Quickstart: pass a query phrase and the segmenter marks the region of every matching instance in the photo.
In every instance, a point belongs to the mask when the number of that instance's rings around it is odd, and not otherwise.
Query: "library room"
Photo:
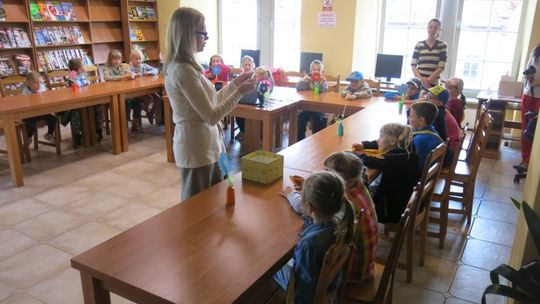
[[[540,143],[536,131],[540,101],[540,0],[0,0],[0,304],[253,303],[419,303],[423,304],[540,303]]]

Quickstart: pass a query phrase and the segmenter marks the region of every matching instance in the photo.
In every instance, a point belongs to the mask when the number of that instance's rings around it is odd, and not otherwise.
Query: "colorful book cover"
[[[136,6],[135,8],[137,13],[138,19],[141,20],[145,20],[144,15],[145,17],[145,13],[143,13],[142,8],[140,6]]]
[[[41,0],[37,3],[39,11],[39,12],[42,18],[42,20],[46,21],[51,20],[45,3]]]
[[[53,45],[53,41],[50,33],[48,28],[43,28],[42,31],[45,42],[45,45]]]
[[[129,10],[130,10],[132,16],[132,20],[139,20],[139,18],[136,8],[137,7],[131,6]]]
[[[52,5],[53,5],[56,11],[56,14],[57,20],[61,21],[65,21],[66,20],[63,8],[62,7],[60,2],[58,1],[52,1]]]
[[[47,63],[45,57],[42,52],[38,52],[36,55],[37,57],[38,67],[38,71],[41,72],[48,70]]]
[[[137,27],[135,29],[134,27],[136,37],[136,41],[144,41],[145,39],[141,28]]]
[[[4,49],[5,48],[12,48],[10,40],[9,40],[7,32],[5,28],[0,28],[0,41]]]
[[[19,46],[20,47],[31,47],[30,37],[29,36],[27,32],[23,28],[19,27],[15,27],[14,30],[15,35],[16,39],[19,35],[20,37],[20,43],[18,40],[17,43]]]
[[[146,11],[148,19],[151,20],[156,20],[155,12],[153,7],[146,7]]]
[[[45,1],[45,4],[47,12],[51,21],[57,21],[57,13],[56,9],[52,3],[51,1]]]
[[[0,21],[6,21],[6,16],[7,18],[6,12],[4,8],[3,0],[0,0]]]
[[[85,40],[80,28],[78,26],[74,26],[71,32],[74,37],[73,41],[74,40],[75,42],[73,43],[80,44],[84,44],[85,42]]]
[[[12,48],[16,48],[18,47],[17,38],[15,36],[15,32],[14,34],[13,28],[5,28],[4,30],[6,31],[8,38]]]
[[[14,74],[14,70],[11,62],[9,58],[4,56],[1,56],[0,59],[0,76],[9,76]]]
[[[43,19],[39,11],[39,9],[38,5],[35,0],[30,0],[30,7],[31,19],[34,21],[39,21],[43,20]]]
[[[63,11],[65,20],[74,21],[78,20],[77,19],[76,16],[75,11],[71,2],[61,2],[61,4]]]
[[[137,38],[135,33],[135,29],[130,27],[129,30],[130,41],[136,41]]]
[[[25,75],[29,72],[32,71],[32,62],[30,56],[29,56],[25,54],[19,54],[15,55],[15,61],[19,75]]]

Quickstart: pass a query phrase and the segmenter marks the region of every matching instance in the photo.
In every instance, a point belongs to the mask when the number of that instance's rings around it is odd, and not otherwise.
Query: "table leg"
[[[83,146],[85,147],[89,147],[92,143],[90,136],[91,136],[89,120],[88,108],[82,108],[80,109],[81,113],[81,120],[83,136]]]
[[[282,144],[283,128],[283,123],[285,120],[284,118],[283,120],[285,114],[281,114],[275,117],[275,128],[274,132],[275,136],[275,141],[274,146],[277,147],[282,147],[283,143]]]
[[[276,120],[274,115],[265,115],[263,119],[263,132],[262,136],[263,140],[263,150],[269,151],[272,152],[273,145],[274,139],[272,135],[273,135],[274,126]]]
[[[260,137],[261,134],[260,129],[260,120],[249,119],[245,118],[245,138],[242,144],[246,153],[250,153],[258,149],[259,149]]]
[[[121,141],[122,148],[122,152],[127,152],[128,150],[128,129],[126,113],[126,105],[125,94],[119,94],[118,100],[119,106],[119,114]]]
[[[109,304],[111,303],[110,299],[110,295],[108,291],[102,288],[99,281],[88,274],[81,272],[81,279],[83,292],[84,304]]]
[[[97,144],[97,135],[96,130],[95,115],[95,111],[93,106],[89,107],[88,108],[88,120],[90,137],[89,139],[90,143],[92,146]]]
[[[20,187],[24,185],[23,179],[23,175],[21,163],[21,159],[17,137],[16,126],[15,121],[13,117],[8,115],[3,118],[4,128],[4,134],[6,142],[6,147],[10,170],[12,180],[15,186]]]
[[[113,154],[121,154],[122,150],[121,134],[120,121],[119,122],[121,116],[120,113],[118,97],[117,95],[113,95],[110,105],[111,112],[110,116],[110,120],[112,137],[112,142]]]
[[[297,142],[297,121],[298,113],[297,115],[298,110],[297,107],[293,107],[293,109],[289,111],[290,115],[289,124],[289,146]]]
[[[174,124],[172,121],[172,110],[169,101],[168,97],[164,96],[163,99],[164,118],[165,132],[166,145],[167,155],[167,162],[171,163],[175,162],[173,150],[173,144]]]

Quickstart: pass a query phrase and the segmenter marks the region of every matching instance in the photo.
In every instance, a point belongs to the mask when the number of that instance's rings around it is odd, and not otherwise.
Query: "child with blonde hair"
[[[131,100],[132,104],[138,102],[145,111],[150,124],[156,123],[158,126],[162,121],[162,99],[156,92],[155,94],[138,97]],[[151,66],[143,62],[143,53],[138,48],[131,50],[130,59],[130,71],[138,77],[145,76],[154,76],[159,73],[158,69]],[[142,126],[141,116],[137,114],[138,118],[137,126]],[[134,120],[136,115],[134,110]]]
[[[242,73],[249,73],[253,72],[256,67],[255,64],[254,58],[248,55],[246,55],[242,57],[240,65],[241,65],[241,69]],[[238,126],[240,132],[234,138],[240,141],[244,140],[245,128],[245,119],[240,117],[235,117],[236,122]]]
[[[328,85],[325,77],[324,76],[324,64],[319,60],[313,60],[310,65],[310,75],[306,75],[302,80],[298,82],[296,88],[298,91],[305,90],[313,90],[314,86],[319,86],[319,92],[322,93],[328,91]],[[298,116],[298,121],[297,140],[299,141],[305,138],[306,127],[309,121],[311,121],[312,130],[312,134],[318,132],[326,127],[326,120],[324,116],[324,113],[308,111],[301,111]]]
[[[345,203],[349,205],[346,198],[344,181],[338,174],[331,172],[317,172],[307,177],[303,185],[301,200],[290,201],[291,207],[298,213],[302,214],[304,221],[304,227],[294,251],[293,259],[277,272],[274,278],[283,289],[287,290],[288,282],[292,271],[295,275],[294,294],[294,303],[313,303],[316,289],[324,257],[327,251],[336,241],[336,235],[343,226],[335,220],[336,215],[342,208]],[[337,280],[331,284],[330,289],[337,289]]]
[[[33,136],[36,131],[36,123],[41,120],[45,120],[47,124],[47,132],[44,136],[44,139],[50,142],[54,142],[55,137],[54,132],[56,124],[56,119],[54,115],[50,114],[43,115],[22,119],[25,124],[27,132],[27,136],[29,137],[29,142],[31,142]],[[22,94],[35,94],[47,91],[43,83],[43,78],[39,73],[35,71],[30,71],[26,76],[26,86],[22,90]]]
[[[414,187],[418,181],[420,176],[420,170],[418,157],[413,150],[413,132],[409,126],[397,123],[388,123],[381,127],[379,140],[373,141],[364,141],[361,143],[353,144],[353,149],[358,153],[364,164],[367,168],[376,169],[381,172],[380,177],[377,178],[372,185],[373,195],[378,220],[382,223],[398,223],[403,212],[412,193]],[[365,149],[378,149],[381,155],[380,157],[374,156],[369,156],[361,151]]]

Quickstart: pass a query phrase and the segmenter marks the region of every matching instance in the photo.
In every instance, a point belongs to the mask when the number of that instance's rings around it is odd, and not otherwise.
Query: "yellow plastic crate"
[[[242,176],[243,178],[265,184],[267,184],[283,176],[284,159],[282,155],[280,155],[266,151],[259,150],[243,156],[241,160]]]

